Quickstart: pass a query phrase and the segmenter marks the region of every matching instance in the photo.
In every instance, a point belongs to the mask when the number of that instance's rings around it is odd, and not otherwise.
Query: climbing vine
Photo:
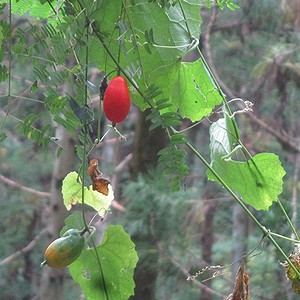
[[[134,292],[133,272],[138,259],[129,235],[118,225],[108,227],[101,243],[97,245],[92,235],[92,225],[86,221],[86,205],[92,208],[97,216],[103,217],[108,213],[114,197],[110,183],[100,171],[97,159],[88,161],[97,145],[105,139],[100,120],[105,117],[101,105],[106,89],[112,90],[110,84],[118,75],[130,88],[119,95],[126,95],[126,111],[119,120],[109,116],[113,123],[108,129],[122,136],[116,124],[125,120],[129,109],[129,92],[134,105],[141,110],[150,110],[147,119],[151,121],[150,131],[161,126],[169,139],[169,145],[158,153],[159,167],[169,179],[171,191],[178,191],[189,173],[189,167],[186,161],[187,149],[208,168],[207,179],[220,183],[239,204],[281,254],[296,293],[300,278],[299,267],[299,253],[293,253],[292,261],[274,237],[283,237],[262,225],[249,208],[267,211],[274,202],[279,204],[283,214],[288,220],[292,230],[296,232],[278,198],[282,190],[284,170],[278,157],[272,153],[260,153],[252,156],[241,140],[235,116],[238,111],[231,111],[231,107],[205,59],[199,49],[200,26],[202,21],[200,15],[201,1],[147,1],[143,0],[119,1],[104,0],[100,1],[81,0],[73,1],[11,1],[1,4],[1,14],[7,8],[8,18],[0,23],[1,60],[0,71],[0,83],[7,83],[7,94],[0,97],[6,101],[5,112],[0,124],[0,141],[7,139],[6,126],[9,121],[15,122],[17,130],[28,139],[45,147],[52,143],[57,146],[57,156],[64,150],[55,134],[57,126],[62,126],[72,135],[77,137],[76,151],[81,163],[79,169],[68,174],[63,181],[62,191],[65,205],[68,210],[75,204],[81,204],[81,214],[75,213],[66,218],[59,240],[68,237],[68,245],[64,244],[62,248],[68,248],[71,238],[63,234],[74,228],[79,232],[80,247],[84,245],[74,262],[69,267],[73,279],[79,283],[88,299],[128,299]],[[210,125],[211,162],[207,161],[200,152],[189,142],[185,133],[179,130],[184,118],[194,122],[196,126],[201,126],[201,121],[218,110],[219,119]],[[30,95],[23,98],[15,94],[12,84],[15,64],[32,65]],[[12,32],[12,15],[29,13],[31,17],[27,25]],[[89,82],[88,74],[90,66],[96,66],[103,73],[102,84]],[[98,109],[93,108],[89,89],[99,89]],[[23,99],[24,115],[15,115],[13,108],[14,102]],[[231,1],[216,1],[214,5],[234,10],[239,7]],[[198,59],[192,62],[185,62],[184,58],[192,51],[196,51]],[[38,109],[40,105],[48,114],[48,118],[39,118]],[[208,8],[212,7],[211,1],[205,1]],[[28,102],[32,110],[27,114]],[[114,93],[118,93],[118,86],[113,88]],[[82,238],[84,234],[88,236],[84,242]],[[298,243],[298,238],[289,240]]]

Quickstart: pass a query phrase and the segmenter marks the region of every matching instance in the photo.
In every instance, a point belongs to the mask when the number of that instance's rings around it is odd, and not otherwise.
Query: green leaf
[[[57,10],[56,15],[49,4],[48,1],[43,1],[45,4],[44,3],[43,5],[41,1],[25,0],[12,0],[11,7],[12,5],[12,13],[15,14],[24,15],[22,14],[28,13],[32,16],[36,17],[38,19],[47,19],[54,23],[57,23],[58,19],[57,15],[61,17],[61,10]]]
[[[233,160],[233,156],[237,160],[239,156],[245,158],[244,153],[235,146],[237,141],[229,125],[232,120],[227,117],[227,125],[225,119],[220,119],[210,127],[211,143],[211,166],[230,188],[238,193],[242,197],[243,201],[252,206],[257,210],[268,210],[273,201],[277,200],[278,196],[282,191],[282,187],[283,183],[282,179],[286,172],[282,167],[278,156],[272,153],[261,153],[246,161]],[[211,171],[207,170],[207,175],[210,180],[218,181]]]
[[[60,236],[62,236],[68,229],[72,229],[72,228],[80,230],[82,230],[85,226],[81,212],[77,211],[76,212],[68,216],[64,221],[65,225],[60,232]]]
[[[206,4],[207,8],[209,8],[210,10],[211,6],[210,0],[206,0]]]
[[[63,147],[58,147],[57,151],[56,152],[56,157],[59,158],[63,151],[64,150]]]
[[[135,250],[135,246],[128,235],[120,225],[110,225],[107,228],[102,241],[100,245],[95,248],[85,249],[77,260],[69,266],[70,272],[74,280],[79,283],[84,292],[85,295],[88,300],[104,300],[108,299],[121,300],[127,300],[130,296],[134,294],[134,289],[135,285],[133,279],[134,269],[138,260],[137,254]],[[97,259],[97,254],[99,258],[99,262]]]
[[[92,16],[97,25],[103,36],[104,42],[114,56],[120,58],[120,65],[126,65],[129,69],[133,64],[137,66],[138,72],[132,73],[125,69],[126,73],[134,75],[133,79],[141,91],[145,91],[152,84],[158,86],[162,93],[161,98],[170,98],[181,62],[180,60],[190,49],[191,44],[200,34],[201,17],[199,13],[202,4],[197,0],[181,1],[166,9],[155,3],[143,0],[136,0],[134,6],[129,2],[123,8],[126,12],[126,18],[122,23],[122,27],[115,29],[115,24],[119,24],[120,1],[98,1],[98,7]],[[115,63],[111,60],[101,44],[96,40],[91,40],[92,45],[89,50],[90,56],[94,63],[98,63],[100,69],[103,65],[107,66],[106,72],[112,71],[116,68]],[[133,101],[143,110],[149,107],[149,103],[143,99],[138,93],[132,93]],[[126,31],[121,28],[126,27]]]
[[[186,134],[180,133],[176,133],[171,136],[170,140],[173,145],[178,145],[185,144],[187,143]]]
[[[7,137],[7,135],[3,132],[1,132],[0,135],[0,143],[4,141]]]
[[[71,207],[77,203],[82,203],[82,185],[76,172],[72,172],[67,175],[63,181],[62,190],[63,198],[65,207],[70,211]],[[109,185],[109,193],[107,196],[97,191],[92,190],[92,185],[88,188],[84,186],[84,203],[92,207],[101,215],[105,214],[109,208],[114,197],[111,185]]]
[[[223,100],[217,88],[214,84],[207,70],[200,59],[191,63],[182,63],[178,74],[178,78],[172,96],[173,102],[177,108],[179,106],[179,112],[182,117],[191,119],[193,121],[197,121],[210,114],[216,105],[220,104]]]
[[[240,134],[238,130],[236,133],[237,126],[234,120],[227,116],[224,118],[222,118],[212,124],[210,128],[210,135],[211,161],[217,161],[222,160],[222,157],[229,155],[232,151],[238,144],[239,136]]]
[[[224,10],[225,6],[224,8],[224,3],[230,10],[234,10],[240,8],[239,5],[236,4],[231,1],[233,0],[217,0],[217,4],[221,10]]]
[[[8,77],[8,70],[6,66],[4,65],[0,65],[0,82],[1,82],[5,81]]]
[[[158,161],[159,167],[165,175],[171,174],[170,183],[170,191],[174,192],[179,190],[184,178],[189,172],[189,167],[185,163],[185,159],[186,153],[183,149],[179,149],[173,145],[162,149],[158,153],[159,157]],[[184,143],[183,136],[182,134],[180,142]],[[176,143],[176,137],[175,139],[175,145]]]

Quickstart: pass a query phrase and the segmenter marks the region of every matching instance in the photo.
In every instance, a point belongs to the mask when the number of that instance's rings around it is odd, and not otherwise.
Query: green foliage
[[[180,117],[187,117],[194,121],[199,120],[209,113],[222,99],[218,94],[207,69],[200,61],[190,64],[182,63],[181,58],[198,45],[201,21],[199,13],[200,5],[197,1],[165,1],[161,2],[140,0],[126,5],[121,1],[86,1],[86,12],[82,13],[82,2],[74,3],[66,2],[65,15],[60,15],[60,7],[52,5],[58,10],[58,14],[46,10],[40,17],[48,16],[48,22],[32,24],[28,30],[19,30],[17,34],[19,43],[14,46],[19,56],[27,63],[32,62],[34,66],[32,72],[38,90],[41,84],[46,85],[44,103],[52,115],[54,121],[66,128],[72,134],[85,125],[78,109],[74,109],[74,102],[81,110],[85,109],[88,95],[85,91],[86,80],[84,74],[85,64],[97,63],[100,69],[104,69],[107,73],[118,68],[126,75],[137,91],[131,97],[142,110],[150,106],[152,111],[149,117],[153,123],[151,129],[160,126],[166,129],[181,125]],[[33,113],[22,123],[18,126],[23,134],[42,145],[47,145],[51,139],[49,131],[55,128],[45,125],[44,131],[34,127],[36,120]],[[174,166],[166,166],[167,172],[176,171],[172,180],[172,190],[177,190],[188,168],[182,163],[184,151],[180,150],[176,156],[178,141],[176,146],[169,149]],[[27,11],[38,14],[48,4],[45,3],[35,10],[39,2],[17,3],[13,11],[23,14]],[[66,82],[72,85],[74,97],[67,97],[59,94],[57,88]],[[79,64],[68,69],[65,63],[74,54]],[[81,160],[85,154],[82,147],[77,146],[77,153]],[[26,44],[28,34],[33,40],[28,48]],[[205,83],[199,89],[199,79]],[[125,12],[120,20],[119,11]],[[51,22],[54,15],[58,22]],[[87,25],[87,18],[94,21]],[[194,73],[193,77],[187,77],[190,72]],[[73,76],[77,77],[74,85]],[[86,139],[79,138],[85,143]],[[197,89],[199,94],[193,93]],[[72,103],[70,99],[76,99]]]
[[[8,92],[7,103],[0,106],[5,108],[5,118],[1,125],[0,142],[6,142],[11,122],[18,122],[17,129],[26,137],[39,145],[48,146],[51,141],[57,142],[53,122],[60,124],[78,139],[77,152],[81,162],[81,172],[86,169],[87,154],[94,146],[91,137],[94,111],[87,105],[91,96],[87,88],[88,72],[89,67],[96,64],[98,68],[111,76],[117,70],[128,79],[133,100],[140,110],[150,109],[151,130],[158,127],[164,128],[170,140],[170,145],[159,152],[159,165],[164,174],[171,177],[170,186],[172,191],[178,191],[190,170],[185,161],[187,147],[191,145],[186,135],[178,131],[184,117],[193,122],[200,121],[211,114],[215,107],[225,99],[208,66],[203,58],[191,63],[181,62],[187,54],[198,47],[201,21],[200,11],[201,1],[169,0],[94,1],[90,0],[76,1],[35,1],[13,0],[11,13],[30,16],[25,25],[10,34],[11,24],[0,21],[0,60],[9,52],[10,64],[0,63],[0,83],[11,82],[17,72],[14,65],[19,63],[27,69],[22,73],[29,83],[25,88],[17,82]],[[268,210],[282,190],[282,178],[285,173],[277,156],[269,153],[257,154],[252,158],[242,144],[236,122],[225,113],[225,117],[211,124],[211,169],[207,174],[209,179],[218,181],[212,170],[220,176],[229,188],[238,192],[244,201],[258,210]],[[88,299],[99,299],[99,293],[114,299],[126,299],[133,294],[133,272],[137,259],[133,244],[123,230],[118,227],[109,227],[101,245],[93,249],[87,249],[70,268],[73,278],[80,283]],[[186,217],[185,195],[175,193],[171,197],[164,188],[165,182],[157,175],[158,184],[142,179],[125,187],[125,193],[129,200],[130,230],[134,235],[145,234],[153,244],[148,250],[158,251],[156,241],[165,239],[165,245],[174,255],[183,254],[171,247],[177,242],[170,238],[172,229],[180,236],[183,230],[179,221]],[[65,205],[69,210],[72,204],[85,202],[103,215],[110,206],[113,196],[105,198],[78,179],[83,175],[72,172],[65,177],[62,189]],[[257,77],[271,73],[275,64],[277,75],[287,75],[287,80],[298,85],[299,67],[288,59],[281,63],[274,59],[284,51],[279,46],[253,71]],[[251,4],[257,9],[249,13],[248,23],[261,22],[267,30],[270,24],[278,26],[279,6],[275,6],[276,18],[274,18],[274,10],[269,8],[270,0],[257,4]],[[216,64],[232,68],[232,64],[224,61],[230,51],[236,52],[233,59],[239,68],[244,67],[244,55],[240,55],[238,45],[244,37],[237,37],[238,43],[226,43],[226,36],[219,35],[218,48],[223,47]],[[230,76],[222,77],[233,85],[239,75],[247,83],[250,72],[239,73],[231,71]],[[231,0],[216,0],[215,4],[222,10],[226,7],[233,11],[240,7]],[[76,214],[66,220],[66,226],[83,227],[82,215]],[[20,96],[23,90],[29,90],[27,97],[12,96],[16,86]],[[251,50],[261,51],[265,36]],[[177,297],[183,297],[186,293],[177,291]],[[206,5],[210,8],[212,1],[206,1]],[[99,263],[99,268],[95,268],[95,261]],[[100,109],[97,118],[101,120]],[[285,46],[289,51],[289,42]],[[97,128],[100,133],[100,121]],[[38,102],[42,107],[36,108]]]
[[[4,65],[0,65],[0,82],[4,81],[8,79],[8,71],[6,66]]]
[[[235,10],[239,8],[240,8],[238,4],[233,3],[233,1],[231,0],[215,0],[217,1],[206,0],[206,6],[209,8],[211,8],[211,2],[213,2],[222,10],[224,10],[225,6],[223,5],[225,5],[231,10]]]
[[[216,105],[220,104],[222,102],[223,98],[211,77],[207,68],[203,63],[203,59],[198,59],[197,61],[190,63],[182,63],[178,75],[178,79],[174,88],[174,91],[172,95],[173,103],[179,110],[180,115],[185,118],[186,117],[193,121],[197,121],[210,114]]]
[[[33,140],[37,145],[47,146],[55,134],[55,127],[49,124],[46,125],[40,129],[36,128],[34,124],[35,123],[37,122],[39,118],[36,114],[30,113],[17,125],[17,129],[24,135],[29,139]]]
[[[230,10],[234,10],[240,8],[239,5],[238,5],[232,2],[234,1],[231,0],[217,0],[216,2],[220,9],[222,10],[224,9],[224,5],[226,5]]]
[[[82,214],[78,211],[68,216],[64,221],[65,225],[60,232],[60,236],[64,236],[63,235],[67,230],[72,229],[82,230],[85,226],[84,222],[83,221]]]
[[[238,192],[244,201],[252,206],[257,210],[263,209],[268,210],[272,203],[277,200],[278,196],[282,191],[282,187],[283,183],[282,178],[285,174],[278,157],[271,153],[261,153],[246,161],[240,161],[232,159],[237,151],[241,151],[242,147],[235,146],[239,139],[235,135],[231,125],[231,120],[227,117],[219,120],[211,125],[210,131],[211,139],[211,166],[230,188]],[[210,170],[207,173],[209,180],[219,181]]]
[[[170,6],[172,6],[177,5],[175,4],[179,1],[177,0],[147,0],[150,2],[155,2],[159,4],[162,8],[170,8]]]
[[[132,78],[141,92],[146,91],[148,86],[155,85],[160,89],[162,98],[168,98],[172,92],[177,74],[180,67],[180,58],[184,56],[190,48],[194,41],[193,37],[198,37],[200,32],[200,21],[198,12],[199,4],[195,1],[190,2],[183,1],[170,6],[167,10],[162,9],[160,6],[153,2],[141,1],[135,1],[134,5],[129,5],[122,8],[126,11],[126,17],[122,22],[118,22],[119,17],[118,12],[117,3],[103,3],[101,9],[97,7],[91,17],[95,20],[95,29],[100,31],[103,37],[99,45],[99,40],[92,40],[90,53],[92,53],[90,57],[94,59],[92,62],[97,62],[99,66],[106,66],[106,73],[117,67],[111,61],[111,56],[118,57],[119,47],[123,50],[119,62],[121,66],[126,63],[127,66],[138,65],[140,72],[136,72]],[[139,93],[133,94],[133,100],[142,110],[149,106],[145,99]],[[101,45],[101,43],[109,49],[108,53]],[[115,30],[113,24],[118,24],[118,30]],[[127,75],[127,70],[125,67],[124,71]],[[160,26],[154,26],[154,24],[160,24]],[[113,4],[114,9],[110,8]],[[145,36],[141,35],[144,31]],[[101,23],[101,27],[97,26]],[[100,51],[104,51],[103,55]]]
[[[164,174],[175,174],[171,178],[170,183],[170,187],[171,191],[178,191],[182,183],[183,178],[189,173],[189,167],[185,164],[184,159],[186,153],[183,149],[178,149],[177,147],[172,145],[172,146],[163,149],[158,152],[159,158],[158,162],[160,166],[163,170]],[[175,141],[175,143],[182,142],[180,138],[179,139],[173,138]]]
[[[171,239],[175,244],[178,233],[182,233],[182,224],[178,220],[182,219],[189,208],[189,200],[195,196],[192,190],[175,192],[171,193],[167,185],[167,181],[159,169],[155,170],[149,170],[148,174],[138,176],[137,180],[124,184],[124,195],[128,200],[129,198],[128,209],[123,217],[127,219],[126,226],[129,232],[133,236],[147,236],[146,241],[156,240],[166,241],[166,246],[171,246],[172,243],[168,245],[168,239]],[[151,246],[156,247],[156,245]]]
[[[32,16],[37,18],[38,19],[47,19],[47,18],[52,21],[55,22],[55,20],[53,12],[53,6],[50,6],[48,2],[55,2],[52,0],[53,1],[49,1],[23,0],[12,0],[11,3],[12,9],[12,13],[15,14],[22,15],[26,13],[28,13]],[[4,2],[8,2],[6,1],[4,0]]]
[[[0,132],[0,143],[4,141],[7,137],[6,133],[4,132]]]
[[[72,278],[79,283],[84,292],[87,299],[90,300],[112,299],[121,300],[127,300],[130,296],[134,294],[134,289],[135,285],[133,279],[133,274],[138,258],[137,254],[135,250],[135,246],[128,235],[120,225],[111,225],[107,227],[101,243],[101,244],[95,248],[85,249],[82,252],[80,257],[73,263],[69,267]],[[99,268],[95,268],[95,264],[99,266]]]
[[[200,225],[203,212],[202,208],[201,201],[192,201],[199,197],[203,191],[201,188],[195,189],[190,188],[171,193],[167,185],[167,181],[159,169],[155,170],[150,170],[148,174],[138,176],[137,180],[126,182],[123,187],[124,195],[128,201],[126,208],[126,212],[121,216],[125,229],[130,233],[138,251],[140,268],[148,270],[149,278],[153,273],[157,275],[156,286],[156,298],[161,299],[172,299],[179,300],[184,298],[189,299],[199,299],[199,290],[195,288],[195,290],[185,277],[170,261],[168,255],[176,260],[180,265],[189,269],[189,261],[198,260],[200,257],[201,248],[197,237],[200,229],[196,224]]]
[[[82,203],[82,185],[78,175],[76,172],[72,172],[67,175],[63,181],[62,190],[63,198],[65,207],[69,210],[77,203]],[[92,186],[88,187],[84,187],[84,203],[90,206],[97,211],[100,215],[104,215],[110,207],[111,203],[114,198],[112,189],[109,184],[109,194],[105,195],[99,192],[92,189]]]

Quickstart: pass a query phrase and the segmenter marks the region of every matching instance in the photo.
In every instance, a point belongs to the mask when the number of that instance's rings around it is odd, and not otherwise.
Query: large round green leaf
[[[84,292],[85,295],[88,300],[127,300],[130,296],[134,294],[134,289],[135,285],[133,279],[134,269],[137,263],[138,259],[134,244],[131,240],[129,236],[120,225],[111,225],[107,227],[101,244],[95,248],[83,250],[81,256],[73,263],[69,267],[72,276],[75,281],[79,283]]]

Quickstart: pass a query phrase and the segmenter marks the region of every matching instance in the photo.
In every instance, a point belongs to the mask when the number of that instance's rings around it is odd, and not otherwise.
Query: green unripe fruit
[[[46,264],[53,268],[63,268],[67,266],[76,260],[80,255],[84,247],[85,241],[84,237],[79,230],[75,229],[69,229],[62,237],[55,240],[49,245],[44,254],[45,261],[41,264],[42,266]]]

